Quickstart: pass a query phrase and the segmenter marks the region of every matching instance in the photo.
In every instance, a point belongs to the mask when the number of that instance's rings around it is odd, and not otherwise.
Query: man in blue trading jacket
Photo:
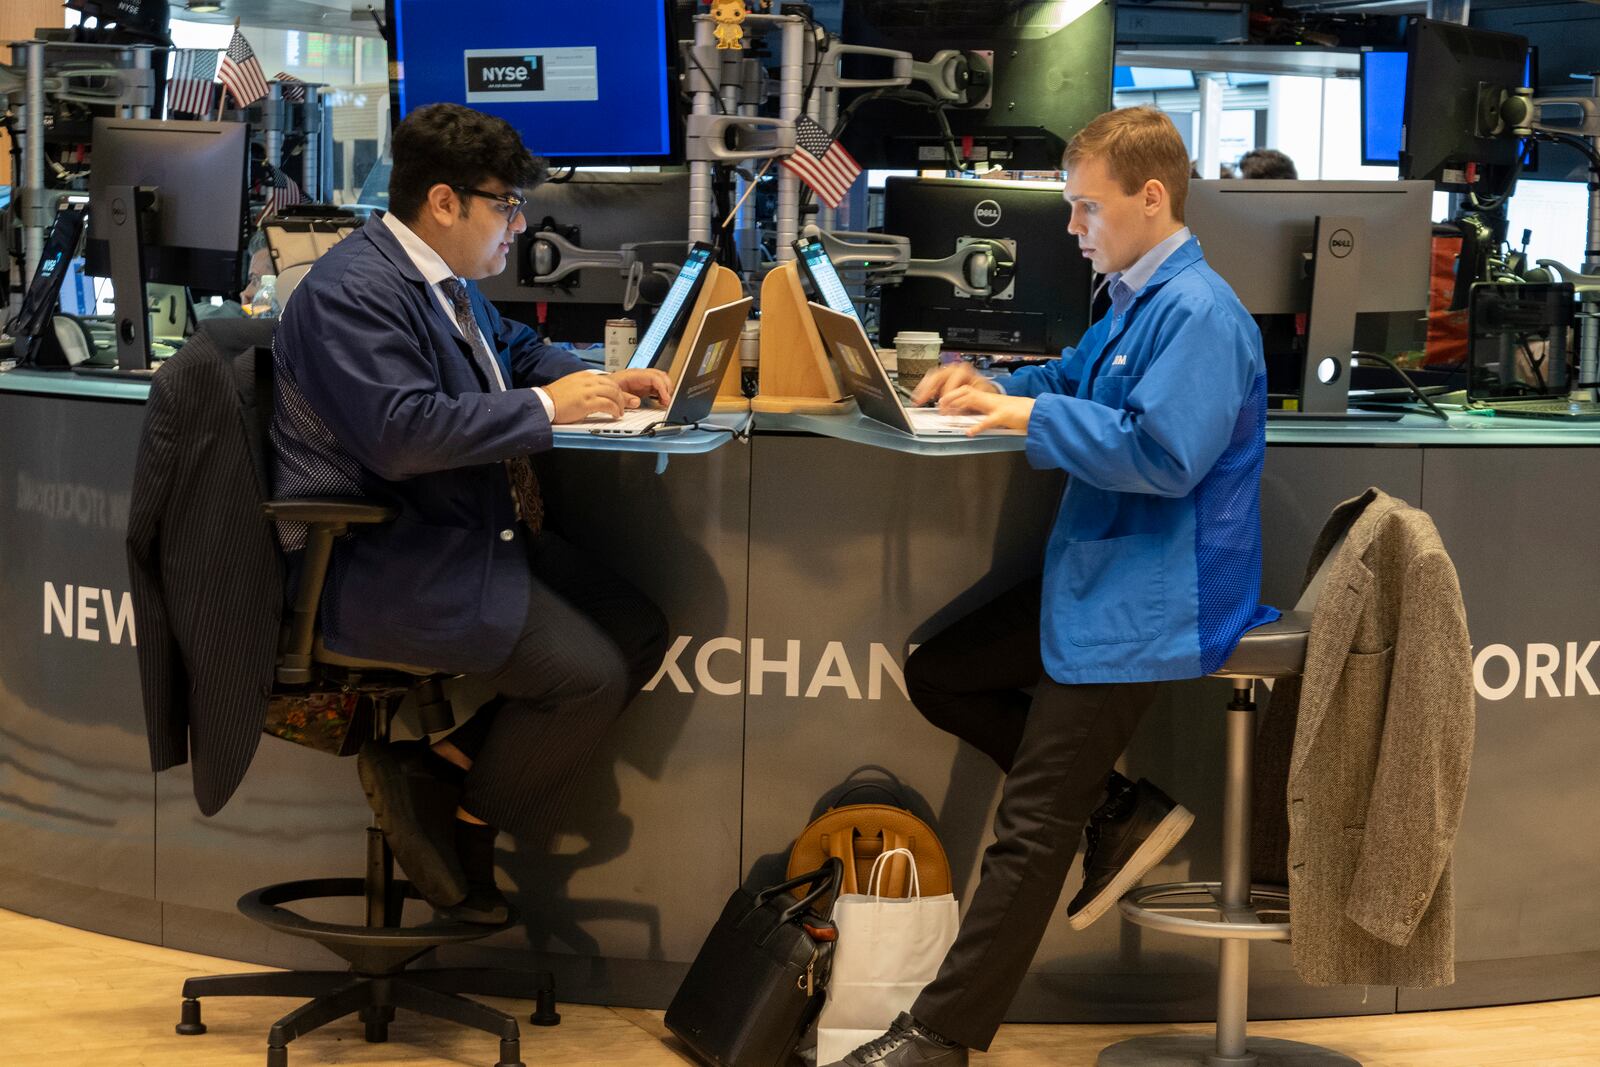
[[[648,393],[668,400],[667,376],[653,369],[596,374],[570,353],[542,342],[530,328],[502,318],[473,283],[503,270],[515,235],[525,228],[523,197],[546,173],[506,122],[463,107],[439,103],[416,110],[394,131],[389,213],[374,218],[319,259],[287,304],[273,344],[276,394],[271,434],[276,496],[357,496],[398,509],[394,522],[356,528],[336,546],[320,613],[324,644],[337,653],[483,676],[500,696],[445,739],[363,747],[359,761],[362,783],[397,860],[424,897],[447,919],[504,922],[508,909],[494,882],[493,841],[499,827],[530,843],[551,828],[595,744],[660,662],[665,646],[665,619],[644,596],[548,529],[530,455],[552,447],[552,425],[637,406]],[[304,547],[304,527],[283,523],[279,536],[291,553]]]
[[[1066,911],[1070,926],[1084,929],[1173,848],[1193,819],[1147,781],[1131,782],[1111,770],[1162,682],[1204,676],[1221,666],[1245,631],[1276,616],[1258,604],[1260,573],[1259,484],[1264,452],[1265,374],[1258,329],[1225,282],[1208,267],[1182,219],[1190,161],[1171,120],[1152,108],[1132,108],[1098,116],[1071,141],[1064,162],[1072,235],[1110,287],[1111,308],[1060,361],[993,382],[960,364],[929,375],[913,399],[984,416],[979,426],[1025,430],[1027,459],[1036,467],[1065,470],[1070,478],[1047,548],[1043,578],[1013,590],[923,644],[906,663],[907,689],[924,717],[990,755],[1006,774],[995,830],[970,907],[938,974],[888,1032],[839,1061],[846,1067],[958,1067],[970,1048],[987,1049],[1037,949],[1088,821],[1085,883]]]

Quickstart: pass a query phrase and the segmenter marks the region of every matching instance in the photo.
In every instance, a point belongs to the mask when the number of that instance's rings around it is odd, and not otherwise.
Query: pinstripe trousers
[[[529,539],[529,559],[534,578],[525,624],[506,663],[485,678],[500,696],[446,738],[474,762],[463,784],[462,809],[523,841],[538,842],[557,823],[592,753],[614,721],[659,666],[667,644],[667,622],[658,608],[639,591],[551,531],[544,531]]]

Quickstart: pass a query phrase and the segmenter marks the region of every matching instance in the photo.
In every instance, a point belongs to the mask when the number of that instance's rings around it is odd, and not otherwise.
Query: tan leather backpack
[[[875,860],[885,849],[908,848],[915,858],[922,894],[927,897],[951,892],[951,876],[947,856],[935,831],[908,809],[890,804],[850,804],[832,807],[810,823],[798,837],[792,849],[788,865],[790,876],[817,868],[830,857],[837,857],[843,862],[843,879],[839,893],[863,892]],[[903,857],[890,857],[878,879],[883,897],[905,897],[908,889],[909,865]]]

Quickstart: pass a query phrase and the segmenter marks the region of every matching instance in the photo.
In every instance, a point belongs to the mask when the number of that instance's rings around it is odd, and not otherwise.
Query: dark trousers
[[[1060,686],[1045,675],[1039,651],[1040,583],[1036,580],[1009,591],[923,644],[907,661],[905,676],[912,702],[930,722],[986,753],[1007,774],[995,823],[996,840],[984,854],[980,878],[957,937],[934,980],[920,993],[911,1013],[935,1031],[970,1048],[987,1050],[1030,964],[1057,903],[1089,813],[1100,798],[1106,778],[1156,694],[1156,683]],[[1036,687],[1031,699],[1022,689]]]
[[[534,580],[525,625],[506,664],[485,678],[501,696],[446,738],[474,761],[464,783],[461,806],[467,812],[530,843],[540,842],[559,818],[591,754],[614,721],[660,665],[667,643],[667,620],[646,596],[555,534],[546,530],[530,541],[529,554]]]

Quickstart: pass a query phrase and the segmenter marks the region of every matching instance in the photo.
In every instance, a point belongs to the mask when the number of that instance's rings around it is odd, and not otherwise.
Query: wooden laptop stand
[[[754,412],[806,414],[841,414],[854,409],[839,403],[842,395],[811,314],[799,277],[796,262],[783,263],[769,272],[762,286],[759,385],[758,394],[749,404]]]
[[[720,264],[710,264],[709,274],[693,307],[685,322],[678,347],[667,371],[670,380],[676,381],[688,354],[689,343],[695,336],[709,311],[714,308],[740,300],[745,296],[743,285],[736,273]],[[749,401],[742,395],[740,358],[736,355],[730,361],[713,406],[713,414],[745,412],[749,410]]]

